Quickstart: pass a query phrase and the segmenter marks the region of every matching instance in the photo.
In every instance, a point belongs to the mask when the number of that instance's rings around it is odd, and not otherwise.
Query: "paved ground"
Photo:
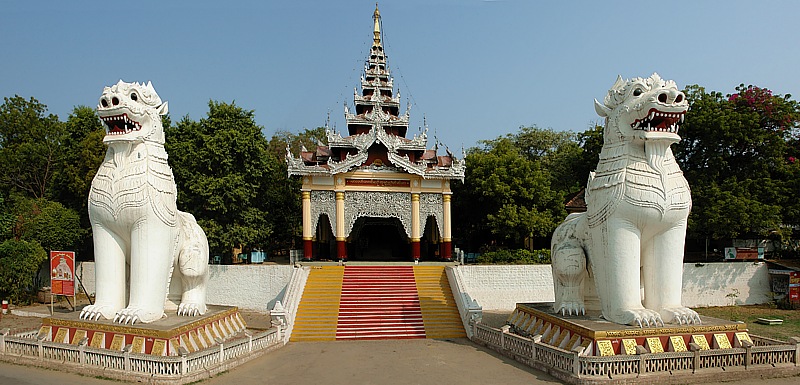
[[[557,380],[541,372],[528,368],[476,345],[465,339],[449,340],[405,340],[346,342],[317,342],[293,343],[202,383],[207,385],[292,384],[348,384],[402,384],[406,385],[417,384],[559,384]],[[70,385],[111,385],[115,382],[38,368],[13,365],[0,362],[0,384],[20,385],[47,384]],[[778,385],[787,384],[800,385],[800,378],[762,380],[758,379],[734,382],[743,385]]]
[[[202,382],[207,385],[256,384],[394,384],[559,384],[558,380],[542,372],[529,368],[477,345],[466,339],[449,340],[391,340],[387,341],[291,343],[284,347],[239,367],[233,371]],[[758,379],[735,382],[744,385],[800,385],[800,377],[764,380]]]
[[[388,384],[558,384],[558,380],[542,372],[537,371],[475,344],[466,339],[440,340],[417,339],[411,340],[293,343],[249,362],[233,370],[202,382],[209,385],[288,384]],[[0,385],[12,384],[107,385],[115,382],[38,368],[14,365],[0,362]],[[28,330],[35,329],[42,322],[34,317],[7,315],[0,318],[0,327],[18,328]],[[757,379],[734,382],[743,385],[770,385],[789,384],[800,385],[800,378],[764,380]],[[507,319],[507,314],[485,312],[483,322],[500,325]],[[251,317],[248,323],[268,325],[268,316],[244,313],[245,318]],[[37,308],[27,310],[42,310]]]
[[[115,382],[82,376],[77,374],[63,373],[53,370],[23,366],[0,362],[0,384],[5,385],[47,385],[51,384],[58,385],[101,385],[120,384]]]
[[[557,380],[545,374],[526,367],[512,360],[485,350],[465,339],[448,340],[406,340],[314,342],[291,343],[287,346],[241,366],[233,371],[203,382],[210,385],[263,383],[276,384],[393,384],[558,384]]]

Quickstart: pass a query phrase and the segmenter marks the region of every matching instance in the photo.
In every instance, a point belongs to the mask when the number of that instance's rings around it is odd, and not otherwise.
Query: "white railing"
[[[310,272],[310,268],[305,266],[293,269],[292,275],[284,293],[283,301],[277,301],[275,307],[270,312],[274,322],[283,325],[282,338],[282,343],[287,344],[291,335],[300,301],[303,295],[304,289]]]
[[[0,359],[34,358],[76,368],[96,368],[104,370],[103,375],[117,378],[130,380],[131,376],[141,376],[141,379],[186,379],[191,382],[198,377],[185,377],[193,374],[202,375],[246,357],[255,357],[254,353],[284,345],[281,326],[252,335],[245,331],[244,337],[231,340],[215,346],[182,356],[156,356],[94,348],[84,345],[78,346],[15,336],[4,335],[0,334]]]
[[[539,335],[528,338],[511,333],[508,327],[499,329],[477,322],[472,322],[468,330],[472,330],[472,340],[536,369],[555,370],[561,374],[560,378],[603,379],[641,376],[642,374],[667,373],[674,375],[683,373],[689,375],[698,371],[709,369],[713,371],[732,368],[749,369],[796,368],[800,352],[800,339],[794,339],[789,343],[753,336],[754,346],[742,348],[703,350],[684,352],[671,352],[655,354],[646,353],[639,355],[620,355],[605,357],[581,355],[582,349],[568,351],[541,342]]]
[[[446,267],[446,272],[449,284],[461,318],[464,327],[467,333],[468,338],[472,338],[474,332],[470,326],[473,322],[480,323],[482,316],[482,308],[475,299],[471,298],[467,292],[461,275],[461,271],[458,266]]]

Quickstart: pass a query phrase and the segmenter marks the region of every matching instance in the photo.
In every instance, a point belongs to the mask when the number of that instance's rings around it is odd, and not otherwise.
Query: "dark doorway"
[[[329,218],[326,214],[321,214],[317,223],[315,243],[314,259],[321,260],[332,260],[336,258],[336,247],[335,238],[332,231],[332,227]]]
[[[440,260],[440,248],[439,250],[440,236],[436,220],[434,216],[428,216],[426,220],[421,239],[421,261],[436,261]]]
[[[361,217],[355,221],[348,246],[348,259],[355,261],[379,261],[383,262],[396,261],[410,261],[411,257],[409,241],[401,222],[396,218]]]

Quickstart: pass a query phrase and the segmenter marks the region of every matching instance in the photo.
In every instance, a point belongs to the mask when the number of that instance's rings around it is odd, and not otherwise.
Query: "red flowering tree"
[[[800,125],[800,105],[788,95],[776,95],[768,89],[744,84],[737,86],[735,93],[727,95],[717,92],[708,92],[696,84],[684,90],[691,105],[680,134],[684,140],[675,147],[675,153],[691,186],[694,204],[689,226],[689,237],[723,239],[751,236],[778,237],[785,241],[793,239],[792,230],[800,224],[800,205],[797,198],[800,193],[800,148],[798,144],[798,129]]]

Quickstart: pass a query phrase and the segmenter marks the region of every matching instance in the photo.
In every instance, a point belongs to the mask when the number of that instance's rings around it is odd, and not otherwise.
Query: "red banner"
[[[376,179],[346,179],[345,182],[346,186],[359,186],[382,187],[410,187],[410,180],[398,180]]]
[[[75,262],[75,253],[70,251],[50,251],[51,295],[56,295],[75,296],[74,280]]]

